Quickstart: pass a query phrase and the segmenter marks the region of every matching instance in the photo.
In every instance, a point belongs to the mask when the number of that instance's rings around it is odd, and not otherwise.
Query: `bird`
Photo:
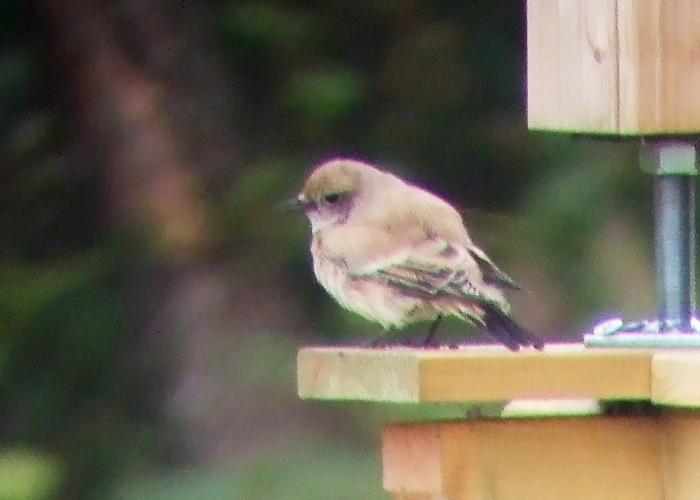
[[[364,161],[348,158],[333,158],[314,166],[297,196],[287,201],[287,207],[305,214],[311,226],[311,254],[314,274],[319,283],[340,306],[380,325],[385,331],[402,328],[412,323],[430,321],[430,327],[421,345],[425,347],[438,346],[435,335],[441,320],[448,316],[459,318],[490,334],[494,339],[512,351],[525,347],[543,348],[545,342],[513,319],[504,291],[520,289],[472,240],[458,211],[442,198],[389,172]]]

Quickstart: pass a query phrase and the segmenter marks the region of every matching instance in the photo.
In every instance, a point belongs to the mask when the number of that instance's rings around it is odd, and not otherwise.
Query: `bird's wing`
[[[404,294],[427,299],[442,298],[450,298],[477,303],[488,301],[488,297],[484,293],[481,273],[477,262],[465,248],[455,246],[441,239],[429,238],[419,243],[397,248],[390,254],[376,260],[367,262],[363,265],[348,269],[350,277],[380,281],[398,289]]]
[[[476,258],[473,250],[453,245],[443,240],[427,239],[421,244],[398,251],[386,258],[374,262],[362,269],[349,270],[349,277],[376,281],[390,286],[406,295],[432,301],[438,310],[462,317],[485,329],[495,338],[512,350],[516,350],[521,346],[532,346],[540,350],[544,345],[541,339],[514,321],[508,313],[508,305],[499,289],[489,285],[489,280],[481,271],[484,262],[489,265],[488,269],[497,277],[498,281],[512,287],[517,286],[503,273],[477,247]]]
[[[475,246],[470,246],[469,251],[470,253],[475,260],[482,273],[484,281],[509,288],[515,290],[522,290],[507,274],[497,267],[485,253],[479,248]]]
[[[475,302],[504,303],[504,298],[496,286],[503,285],[515,288],[515,283],[492,262],[486,254],[473,244],[458,212],[446,202],[435,195],[400,182],[382,198],[382,210],[363,215],[320,235],[320,245],[327,256],[343,262],[350,277],[379,280],[396,287],[407,294],[425,298],[448,297]]]
[[[415,208],[414,212],[408,212],[408,216],[417,219],[423,227],[428,228],[428,237],[449,242],[456,248],[464,248],[468,251],[470,260],[475,261],[486,283],[518,290],[518,286],[509,276],[496,266],[490,258],[478,247],[473,243],[466,230],[461,216],[456,210],[441,199],[422,190]],[[461,260],[466,258],[462,255],[457,255]]]

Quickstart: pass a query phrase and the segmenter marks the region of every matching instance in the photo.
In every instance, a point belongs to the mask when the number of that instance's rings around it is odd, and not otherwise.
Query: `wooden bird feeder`
[[[450,350],[330,348],[310,347],[301,349],[298,356],[298,390],[301,398],[350,401],[420,403],[579,399],[645,401],[659,406],[658,413],[621,416],[598,414],[563,416],[540,411],[523,418],[473,419],[386,424],[382,437],[383,485],[396,500],[695,500],[700,496],[700,350],[694,317],[694,205],[695,145],[689,136],[700,131],[700,2],[693,0],[528,0],[528,122],[531,129],[593,135],[621,136],[642,141],[643,169],[654,175],[656,251],[659,310],[655,328],[587,336],[585,344],[549,345],[541,352],[526,349],[515,354],[497,346],[479,346]]]

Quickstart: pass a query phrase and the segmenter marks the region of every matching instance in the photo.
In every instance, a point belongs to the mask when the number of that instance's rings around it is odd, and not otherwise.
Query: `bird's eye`
[[[340,198],[340,194],[338,193],[332,193],[334,194],[329,194],[324,197],[325,202],[332,204],[336,203]]]

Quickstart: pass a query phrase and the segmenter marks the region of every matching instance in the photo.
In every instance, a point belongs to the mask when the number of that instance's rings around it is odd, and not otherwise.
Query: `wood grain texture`
[[[311,347],[300,349],[298,356],[298,390],[300,397],[333,400],[358,400],[384,402],[439,402],[480,401],[535,398],[539,399],[568,398],[649,399],[651,383],[651,351],[620,349],[587,349],[578,344],[547,345],[544,351],[526,350],[514,353],[498,346],[476,346],[450,350],[433,350],[402,348],[378,349]]]
[[[618,129],[617,116],[617,51],[615,21],[616,0],[527,0],[527,55],[528,121],[530,128],[571,130],[590,129],[611,132]]]
[[[664,435],[664,447],[662,456],[665,478],[664,483],[665,495],[664,500],[695,500],[699,497],[700,487],[700,476],[697,472],[700,461],[700,416],[696,413],[676,413],[663,421]]]
[[[700,352],[680,350],[676,351],[658,352],[653,356],[652,369],[651,401],[661,404],[683,407],[700,407]]]
[[[528,31],[528,124],[533,129],[628,135],[690,133],[700,131],[700,93],[693,91],[700,86],[700,3],[694,0],[527,0]]]
[[[419,402],[419,377],[420,357],[412,356],[408,350],[394,351],[394,355],[386,355],[387,351],[378,349],[340,348],[310,348],[302,348],[297,355],[297,377],[298,393],[301,398],[356,400],[371,400],[389,402]]]
[[[465,488],[474,489],[483,489],[481,465],[478,455],[478,443],[477,428],[472,425],[438,424],[422,424],[417,425],[392,425],[384,428],[382,440],[383,488],[398,498],[426,498],[437,499],[458,498]]]
[[[671,414],[658,418],[597,417],[587,418],[445,422],[414,424],[393,424],[385,427],[382,438],[384,488],[395,498],[457,500],[518,500],[527,499],[550,500],[690,500],[696,498],[700,487],[700,477],[696,472],[700,457],[700,415]]]

